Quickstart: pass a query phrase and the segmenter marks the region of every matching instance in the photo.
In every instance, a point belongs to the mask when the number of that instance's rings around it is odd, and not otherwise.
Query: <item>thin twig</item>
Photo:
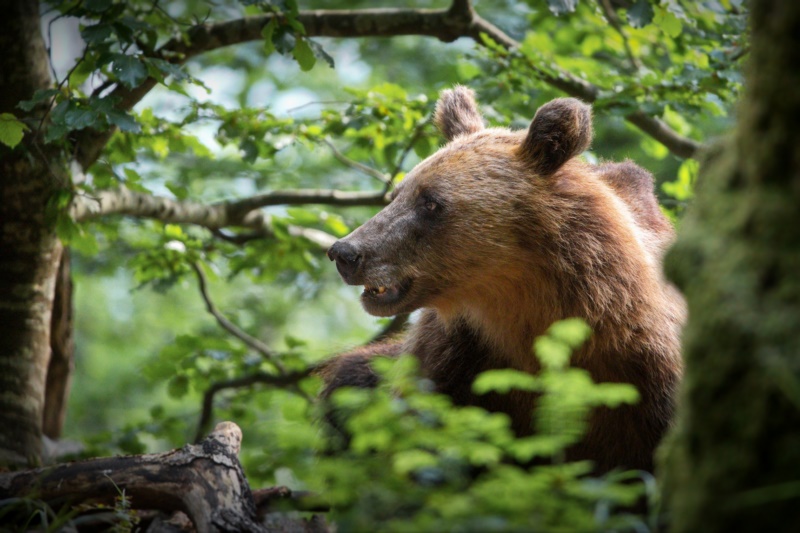
[[[228,389],[250,387],[257,384],[269,385],[287,388],[294,388],[303,379],[312,374],[317,367],[310,366],[302,370],[279,374],[257,373],[228,380],[213,383],[204,393],[202,408],[195,437],[195,442],[201,441],[206,435],[213,413],[215,396],[218,392]]]
[[[240,246],[255,240],[260,240],[270,236],[267,232],[257,231],[245,233],[230,233],[220,229],[210,229],[212,235],[217,238],[236,245]]]
[[[286,112],[287,114],[291,114],[307,107],[318,105],[347,105],[351,103],[347,101],[335,100],[331,100],[329,101],[312,101],[287,109]]]
[[[189,22],[183,22],[173,17],[156,2],[155,2],[153,7],[158,10],[161,14],[163,16],[177,25],[181,26],[190,27],[194,25],[193,23]]]
[[[621,36],[626,53],[631,64],[635,70],[640,70],[642,65],[638,58],[634,55],[627,35],[622,26],[619,18],[608,0],[598,0],[599,5],[603,11],[606,19],[618,34]]]
[[[331,150],[334,156],[338,161],[347,166],[361,172],[366,175],[374,178],[380,181],[385,185],[391,183],[391,176],[388,176],[373,168],[351,159],[341,153],[331,141],[327,138],[322,140]]]
[[[106,80],[93,90],[91,95],[92,97],[99,96],[100,94],[111,86],[116,84],[116,82],[107,78]]]
[[[742,46],[738,51],[734,53],[730,56],[729,61],[732,63],[740,59],[750,52],[750,47],[748,46]]]
[[[426,119],[418,124],[409,140],[400,154],[396,163],[392,170],[391,176],[392,178],[398,174],[402,168],[406,158],[412,149],[415,143],[419,140],[426,125],[430,122],[431,116],[428,116]]]
[[[69,87],[69,79],[78,67],[86,58],[88,51],[88,46],[84,47],[84,48],[81,56],[67,73],[64,79],[59,82],[56,87],[57,93],[53,95],[39,123],[35,132],[35,136],[38,137],[45,122],[53,109],[53,105],[65,82]]]
[[[207,280],[205,275],[199,262],[193,262],[192,266],[197,275],[199,288],[207,309],[210,314],[215,318],[220,326],[227,331],[240,340],[246,345],[255,350],[271,363],[282,373],[286,372],[285,368],[278,358],[277,354],[262,342],[246,333],[219,312],[210,297],[207,287]]]

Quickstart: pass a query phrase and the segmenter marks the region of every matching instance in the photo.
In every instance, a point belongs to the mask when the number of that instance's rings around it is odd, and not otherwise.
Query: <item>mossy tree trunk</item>
[[[672,531],[800,531],[800,298],[800,74],[800,3],[795,0],[758,0],[752,2],[752,48],[736,135],[709,156],[699,179],[696,203],[683,223],[678,242],[668,256],[667,273],[679,284],[689,301],[690,319],[684,338],[686,374],[678,426],[666,445],[662,466]]]
[[[0,144],[0,463],[37,463],[41,456],[42,431],[45,383],[50,354],[50,333],[54,291],[62,247],[52,227],[46,220],[46,206],[54,191],[67,186],[66,165],[57,151],[43,144],[34,132],[29,131],[22,144],[12,151]],[[18,102],[31,98],[36,90],[48,88],[50,84],[47,56],[41,33],[38,2],[27,0],[4,1],[0,23],[0,113],[12,113],[19,116]]]

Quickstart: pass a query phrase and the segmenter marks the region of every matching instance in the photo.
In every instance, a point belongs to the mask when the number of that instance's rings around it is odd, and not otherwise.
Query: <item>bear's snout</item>
[[[353,278],[359,267],[361,260],[361,256],[353,245],[344,241],[338,241],[328,250],[327,254],[331,261],[335,261],[338,271],[346,283],[353,283]]]

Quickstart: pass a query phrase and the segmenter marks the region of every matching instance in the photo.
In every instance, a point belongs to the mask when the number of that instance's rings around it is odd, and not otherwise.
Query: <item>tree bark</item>
[[[794,0],[762,0],[751,3],[752,47],[737,133],[709,156],[699,180],[695,205],[685,220],[677,244],[668,256],[668,273],[682,287],[689,304],[690,321],[684,335],[686,371],[679,422],[665,449],[663,473],[670,520],[674,531],[800,531],[800,283],[800,92],[794,89],[800,84],[800,4]]]
[[[4,146],[0,147],[0,264],[0,399],[0,464],[36,463],[40,460],[45,379],[50,353],[51,314],[56,275],[61,253],[61,245],[52,226],[47,223],[45,215],[48,201],[68,174],[56,151],[40,145],[29,132],[22,144],[12,151]],[[31,98],[36,90],[47,88],[50,83],[48,60],[39,25],[38,1],[15,0],[5,2],[0,24],[0,112],[19,114],[16,106],[19,101]]]

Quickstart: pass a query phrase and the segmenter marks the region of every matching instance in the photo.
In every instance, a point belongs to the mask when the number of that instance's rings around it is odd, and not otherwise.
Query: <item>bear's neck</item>
[[[639,346],[641,338],[662,339],[666,330],[679,331],[683,316],[679,297],[671,298],[664,292],[667,288],[655,279],[647,280],[646,286],[624,286],[611,283],[600,286],[582,284],[574,279],[556,280],[540,272],[538,276],[530,276],[526,279],[495,284],[482,290],[471,290],[457,308],[436,309],[442,322],[454,326],[462,324],[468,327],[475,339],[490,352],[492,358],[519,370],[534,372],[539,370],[538,360],[532,353],[533,343],[556,321],[576,317],[584,318],[593,331],[590,340],[573,357],[573,364],[586,369],[599,378],[606,373],[609,360],[622,360],[628,355],[635,356],[633,346]],[[661,353],[652,356],[676,359],[680,346],[665,339],[647,349]],[[675,306],[653,306],[651,300],[656,294],[659,301],[675,301]]]
[[[436,309],[440,319],[451,326],[462,325],[468,327],[475,337],[492,354],[492,358],[519,370],[534,372],[538,370],[539,365],[531,350],[535,338],[543,334],[552,323],[569,315],[559,304],[560,300],[551,285],[535,283],[540,277],[533,277],[523,280],[506,279],[506,283],[495,283],[490,287],[474,288],[467,292],[457,307]]]

